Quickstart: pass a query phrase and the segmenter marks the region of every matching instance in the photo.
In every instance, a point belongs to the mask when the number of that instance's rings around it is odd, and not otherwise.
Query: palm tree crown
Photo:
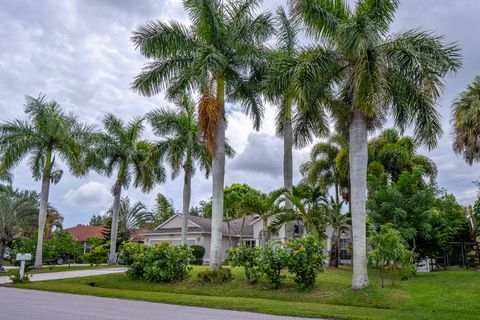
[[[463,156],[467,163],[471,165],[472,163],[480,160],[480,76],[477,76],[473,82],[465,91],[461,93],[460,97],[454,102],[451,121],[453,126],[452,133],[454,137],[453,148],[456,154],[460,154]]]

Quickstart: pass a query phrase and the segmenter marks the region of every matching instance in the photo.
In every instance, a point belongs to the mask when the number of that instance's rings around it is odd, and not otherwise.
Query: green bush
[[[288,270],[294,277],[295,282],[301,290],[306,290],[312,288],[314,285],[316,277],[319,272],[323,271],[324,260],[322,244],[313,236],[309,235],[298,239],[288,241],[287,244],[288,253],[286,259],[286,266]]]
[[[244,245],[240,245],[229,250],[228,255],[226,260],[231,266],[236,267],[244,267],[244,275],[246,279],[252,282],[256,282],[260,276],[260,274],[258,271],[258,260],[260,249],[255,247],[253,248],[249,246]]]
[[[53,259],[62,258],[66,256],[71,260],[80,255],[82,251],[82,247],[80,242],[76,241],[73,236],[69,233],[65,231],[59,231],[55,232],[52,238],[45,242],[43,255],[45,259]]]
[[[198,277],[202,283],[207,283],[220,284],[231,280],[233,277],[232,273],[230,268],[221,268],[217,269],[204,271],[198,273]]]
[[[29,278],[27,274],[25,273],[23,277],[20,276],[20,271],[21,270],[17,269],[13,271],[13,274],[9,275],[10,280],[15,284],[18,283],[22,283],[29,282]]]
[[[205,249],[203,246],[197,245],[192,245],[189,247],[193,250],[192,253],[195,259],[196,260],[192,261],[192,264],[203,265],[203,258],[205,254]]]
[[[28,266],[33,265],[36,247],[36,241],[30,238],[24,237],[20,238],[17,238],[13,240],[11,246],[10,245],[9,257],[10,261],[13,265],[17,265],[21,263],[15,260],[17,255],[15,254],[20,253],[30,253],[32,256],[32,260],[28,261],[26,261],[26,266]]]
[[[96,246],[92,245],[92,248],[91,253],[83,255],[87,263],[98,265],[104,263],[108,262],[108,256],[110,247],[110,243],[108,240],[108,242],[101,244],[97,244]]]
[[[253,269],[256,269],[264,275],[268,282],[271,289],[278,289],[281,284],[281,280],[286,277],[281,274],[282,269],[286,266],[286,262],[288,258],[288,253],[284,246],[279,242],[269,242],[261,249],[258,258],[258,265]]]
[[[121,253],[121,258],[128,268],[127,274],[132,277],[137,278],[142,278],[148,281],[155,282],[174,282],[184,279],[190,269],[189,263],[194,260],[191,249],[187,246],[173,246],[166,242],[150,246],[146,246],[142,244],[130,243],[125,243],[124,247]]]

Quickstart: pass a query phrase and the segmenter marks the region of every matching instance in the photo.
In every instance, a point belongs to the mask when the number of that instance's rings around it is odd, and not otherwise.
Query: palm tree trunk
[[[50,164],[47,158],[47,163],[45,172],[42,177],[42,181],[40,197],[40,205],[38,221],[37,242],[36,253],[35,258],[34,269],[41,269],[43,264],[42,257],[43,248],[44,232],[45,226],[48,207],[48,203],[50,183],[50,170],[49,168]]]
[[[109,265],[113,265],[117,263],[116,244],[117,240],[119,215],[122,185],[120,181],[121,180],[117,180],[114,186],[113,191],[114,198],[113,209],[111,228],[110,235],[110,247],[108,263]]]
[[[239,245],[242,245],[243,237],[243,232],[245,221],[245,216],[243,216],[242,219],[242,223],[240,231],[239,241]]]
[[[188,229],[189,211],[190,207],[191,191],[191,167],[187,167],[189,168],[185,168],[184,184],[183,193],[183,202],[182,215],[183,219],[182,224],[182,233],[181,244],[183,245],[187,244]]]
[[[349,155],[350,169],[351,199],[352,230],[353,236],[353,265],[352,288],[357,289],[368,287],[367,261],[366,252],[366,194],[367,192],[366,179],[368,156],[367,138],[367,124],[365,116],[359,111],[354,109],[350,126],[350,151]]]
[[[221,110],[222,115],[218,125],[215,141],[215,155],[212,164],[212,222],[211,241],[210,264],[210,269],[217,269],[221,266],[222,232],[224,203],[224,184],[225,162],[225,131],[224,106],[224,81],[223,77],[217,77],[217,101]]]
[[[292,117],[292,101],[289,97],[287,99],[285,107],[285,117],[283,125],[284,156],[283,163],[284,188],[290,192],[292,191],[293,181],[293,140]],[[288,238],[293,237],[293,230],[294,222],[288,222],[284,225],[285,231],[285,240]],[[285,200],[285,207],[289,209],[293,207],[292,203],[287,197]]]

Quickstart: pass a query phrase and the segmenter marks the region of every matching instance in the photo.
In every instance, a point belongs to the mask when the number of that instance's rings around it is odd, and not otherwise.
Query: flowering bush
[[[257,269],[263,274],[267,280],[271,289],[278,289],[281,284],[281,280],[286,277],[281,274],[282,269],[286,266],[286,262],[288,258],[288,253],[284,246],[279,242],[269,242],[261,249],[258,258],[258,264]]]
[[[301,290],[306,290],[312,288],[315,282],[316,277],[319,272],[323,271],[324,260],[323,251],[323,247],[319,241],[313,236],[309,235],[295,240],[289,240],[287,243],[288,253],[286,263],[288,270],[294,277],[295,282]]]
[[[148,281],[155,282],[174,282],[184,279],[191,267],[188,264],[194,260],[191,249],[187,246],[173,246],[166,242],[150,246],[146,246],[142,244],[130,243],[125,243],[121,255],[121,259],[128,266],[127,274],[134,278],[142,278]]]
[[[253,248],[249,246],[242,245],[230,249],[226,260],[231,266],[244,268],[244,275],[247,280],[254,282],[256,282],[260,276],[258,269],[258,264],[259,248]]]

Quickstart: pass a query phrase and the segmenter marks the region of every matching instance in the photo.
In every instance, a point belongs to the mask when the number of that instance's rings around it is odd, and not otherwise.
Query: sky
[[[161,96],[143,97],[130,90],[131,81],[146,61],[134,48],[130,39],[133,29],[154,18],[164,21],[176,20],[187,24],[187,17],[180,0],[0,0],[0,122],[24,117],[23,109],[26,95],[36,96],[42,92],[47,94],[47,98],[56,100],[64,109],[77,115],[79,120],[100,126],[105,113],[112,113],[126,121],[156,108],[171,105]],[[417,28],[444,35],[446,42],[455,42],[462,48],[463,68],[457,73],[446,78],[446,88],[438,105],[441,114],[444,134],[436,149],[420,151],[434,160],[439,168],[438,184],[454,194],[461,204],[472,204],[477,195],[477,187],[471,182],[480,178],[479,165],[469,166],[452,151],[450,116],[452,102],[480,71],[480,43],[477,32],[480,28],[480,0],[402,0],[391,29],[392,33]],[[264,191],[270,191],[282,186],[282,141],[274,135],[274,107],[267,105],[263,127],[257,132],[252,129],[251,121],[232,105],[228,114],[227,138],[237,153],[236,158],[227,160],[225,184],[247,183]],[[50,203],[64,215],[64,227],[88,223],[92,214],[104,214],[112,204],[111,187],[114,179],[91,173],[85,178],[77,178],[65,172],[61,182],[50,189]],[[156,194],[161,192],[171,199],[177,209],[181,208],[182,178],[157,186],[149,195],[131,187],[123,193],[132,200],[144,202],[149,208],[153,208]],[[22,162],[14,171],[14,187],[39,191],[41,184],[33,179],[26,163]],[[212,184],[198,171],[192,182],[192,205],[209,198]],[[308,159],[309,148],[294,151],[294,169]],[[273,10],[286,2],[278,0],[265,0],[263,10]],[[145,138],[156,139],[148,129],[145,133]],[[294,181],[300,180],[298,170],[294,170]]]

